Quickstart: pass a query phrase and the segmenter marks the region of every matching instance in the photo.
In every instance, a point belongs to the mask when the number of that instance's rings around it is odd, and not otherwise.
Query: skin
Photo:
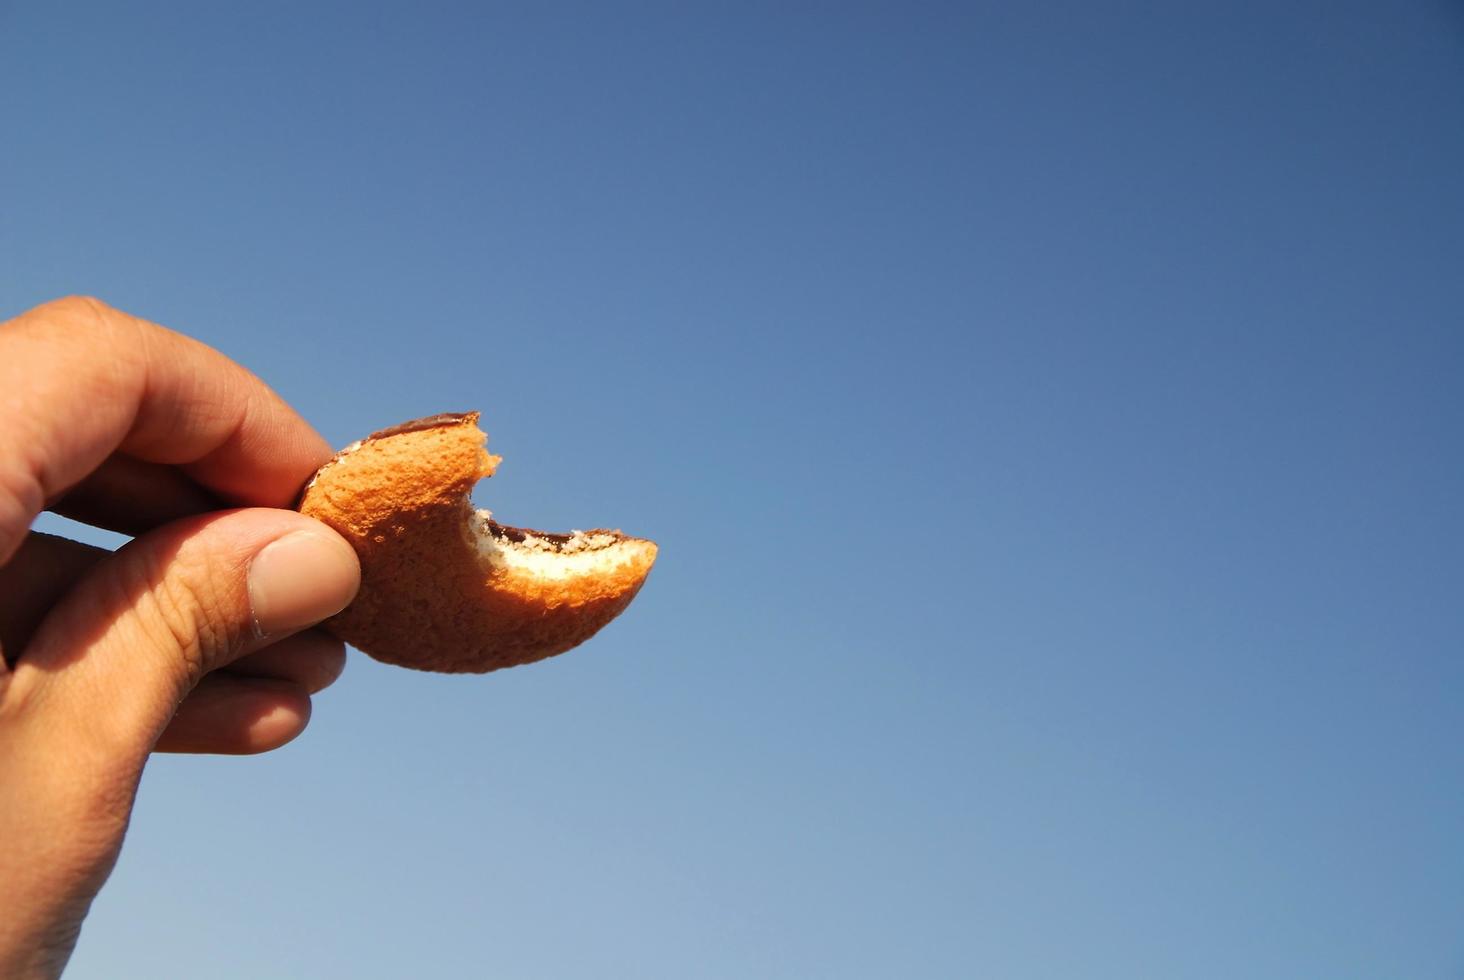
[[[0,889],[6,912],[0,919],[0,977],[58,977],[74,947],[83,918],[118,857],[143,767],[152,751],[245,754],[275,750],[300,734],[309,720],[310,697],[338,677],[346,658],[340,642],[310,627],[345,607],[359,586],[359,568],[350,546],[322,524],[290,510],[303,484],[332,453],[322,438],[261,381],[221,354],[186,337],[82,297],[54,301],[0,325],[0,684]],[[43,509],[137,537],[115,554],[28,530]]]

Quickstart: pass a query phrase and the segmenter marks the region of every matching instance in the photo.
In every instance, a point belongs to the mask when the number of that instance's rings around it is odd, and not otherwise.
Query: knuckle
[[[73,294],[52,300],[42,305],[37,309],[48,310],[55,314],[76,316],[86,318],[99,318],[101,311],[108,308],[103,301],[94,296],[79,294]]]
[[[143,618],[153,645],[175,656],[190,680],[196,680],[206,672],[202,618],[198,612],[188,591],[169,579],[159,584],[150,595],[150,616]]]
[[[67,350],[106,351],[109,357],[128,359],[143,340],[138,333],[138,321],[93,296],[75,295],[53,300],[36,307],[18,317],[14,323],[41,341],[65,344]]]
[[[228,657],[241,642],[246,627],[236,622],[225,582],[231,577],[209,557],[178,554],[160,568],[156,560],[148,563],[153,566],[141,573],[150,581],[140,619],[152,643],[175,655],[190,679],[195,681]]]
[[[26,314],[25,318],[39,326],[51,329],[84,330],[103,330],[109,319],[110,307],[95,297],[74,295],[52,300],[36,307]]]

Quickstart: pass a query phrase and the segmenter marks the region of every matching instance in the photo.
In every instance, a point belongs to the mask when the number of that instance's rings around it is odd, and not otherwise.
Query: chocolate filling
[[[572,534],[547,532],[502,525],[491,519],[486,522],[489,533],[496,538],[505,539],[514,543],[523,543],[529,536],[548,542],[557,552],[575,536]],[[624,540],[624,536],[618,532],[601,529],[596,529],[585,533],[589,535],[607,534],[613,535],[616,541]]]
[[[477,412],[466,413],[443,413],[419,419],[413,420],[372,433],[367,439],[373,440],[449,426],[475,422],[477,417]]]

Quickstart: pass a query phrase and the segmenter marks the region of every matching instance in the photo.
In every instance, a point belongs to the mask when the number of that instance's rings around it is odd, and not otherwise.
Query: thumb
[[[89,756],[110,764],[145,759],[185,695],[210,671],[335,614],[351,601],[359,585],[359,564],[351,545],[322,523],[286,510],[248,509],[189,518],[145,534],[97,565],[47,616],[15,667],[6,696],[14,709],[37,716],[54,733],[60,725]]]

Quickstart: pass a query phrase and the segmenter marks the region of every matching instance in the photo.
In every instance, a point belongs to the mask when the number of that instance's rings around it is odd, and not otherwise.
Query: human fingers
[[[52,535],[30,532],[10,562],[0,567],[0,649],[10,661],[17,658],[49,610],[89,571],[111,552]]]
[[[306,630],[233,661],[224,671],[228,673],[247,677],[283,680],[296,684],[310,694],[318,693],[338,679],[346,666],[346,648],[342,641],[322,630]]]
[[[156,743],[154,751],[176,753],[245,755],[270,751],[291,741],[305,729],[311,713],[311,699],[305,688],[286,680],[242,676],[229,671],[218,671],[204,677],[181,704]]]
[[[251,509],[185,519],[144,535],[96,565],[47,615],[16,664],[4,696],[13,717],[34,720],[70,739],[76,757],[95,759],[104,774],[137,771],[184,698],[207,673],[329,617],[349,603],[359,585],[359,565],[351,546],[323,524],[287,510]]]
[[[346,657],[344,643],[320,630],[306,630],[254,653],[239,658],[229,666],[208,675],[187,695],[158,741],[153,751],[180,753],[249,754],[273,750],[301,733],[310,718],[310,696],[332,683],[342,672]]]
[[[51,302],[0,325],[0,562],[6,561],[46,502],[61,497],[118,450],[145,462],[175,465],[206,489],[236,504],[272,507],[290,506],[303,483],[332,453],[325,441],[257,377],[208,346],[85,297]]]
[[[224,509],[230,506],[175,467],[142,461],[116,452],[56,500],[47,502],[46,510],[92,526],[134,536],[181,518]]]
[[[156,746],[156,751],[248,754],[276,748],[299,734],[309,716],[308,698],[336,681],[344,668],[347,656],[343,642],[320,630],[305,630],[234,661],[227,667],[208,675],[187,695]],[[100,561],[112,553],[56,536],[32,532],[10,564],[0,569],[0,648],[17,656],[49,609]]]
[[[64,569],[47,579],[72,586],[39,626],[11,672],[0,672],[0,880],[5,883],[6,915],[0,918],[0,976],[59,976],[82,920],[117,857],[145,759],[184,696],[210,668],[334,612],[353,595],[360,572],[349,546],[323,525],[290,511],[250,510],[195,518],[152,532],[115,554],[99,558],[78,583]],[[290,682],[239,678],[208,682],[174,735],[176,745],[203,751],[259,751],[282,744],[302,730],[309,716],[308,694]],[[98,558],[84,551],[70,552],[44,544],[43,557]],[[188,728],[188,718],[230,720]]]
[[[10,564],[0,568],[0,648],[17,657],[48,611],[99,562],[113,553],[65,538],[32,531]],[[291,681],[311,694],[318,693],[339,678],[346,664],[345,643],[323,630],[305,630],[237,659],[224,670],[243,676]]]

